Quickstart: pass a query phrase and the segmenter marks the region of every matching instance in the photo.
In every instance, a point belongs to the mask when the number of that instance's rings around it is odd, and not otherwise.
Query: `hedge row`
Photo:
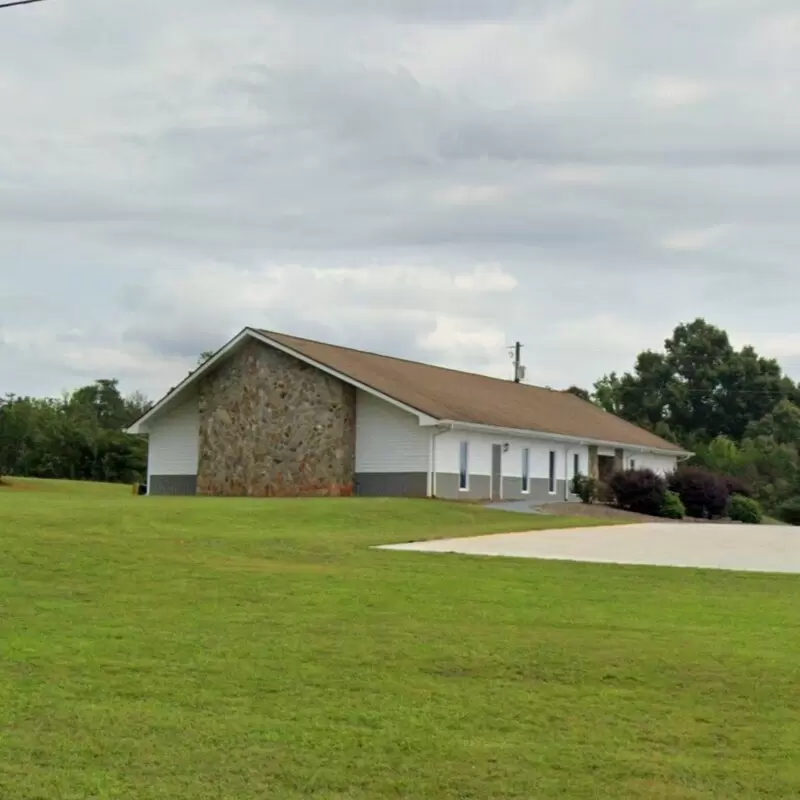
[[[646,469],[628,470],[614,474],[608,484],[616,505],[620,508],[645,515],[678,518],[685,516],[701,519],[716,519],[728,516],[734,520],[756,524],[761,522],[763,514],[759,505],[749,497],[750,493],[745,485],[733,478],[719,475],[699,467],[682,467],[665,477]],[[598,497],[598,483],[588,478],[582,478],[575,481],[575,489],[585,502],[592,502]],[[800,522],[800,505],[798,505],[798,519]]]

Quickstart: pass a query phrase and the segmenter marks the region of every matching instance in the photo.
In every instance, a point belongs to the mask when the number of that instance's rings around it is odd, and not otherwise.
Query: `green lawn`
[[[797,798],[800,792],[800,578],[781,576],[463,557],[371,550],[371,544],[529,528],[535,523],[576,524],[560,517],[548,520],[425,501],[320,500],[283,501],[134,498],[127,488],[34,484],[0,491],[0,799],[77,800],[104,798],[189,800],[437,798],[621,798]]]

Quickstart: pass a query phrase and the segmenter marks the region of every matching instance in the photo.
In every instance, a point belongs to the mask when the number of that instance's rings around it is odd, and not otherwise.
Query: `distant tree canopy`
[[[694,462],[748,481],[757,497],[769,507],[800,492],[800,474],[798,470],[798,448],[800,444],[800,389],[781,369],[777,361],[761,357],[750,345],[738,350],[733,347],[726,332],[701,319],[679,325],[665,342],[663,352],[643,351],[637,358],[632,372],[621,375],[611,372],[595,382],[591,399],[601,407],[696,452]]]
[[[120,394],[117,380],[99,380],[58,399],[40,399],[10,395],[0,398],[0,475],[134,483],[146,475],[146,441],[122,432],[151,406],[139,392],[124,399]]]
[[[652,430],[659,426],[687,445],[707,442],[720,435],[739,440],[743,438],[751,425],[767,416],[784,400],[793,405],[800,401],[800,392],[794,382],[783,374],[777,361],[760,357],[751,346],[735,350],[725,332],[700,318],[693,322],[679,325],[665,343],[664,352],[643,351],[637,358],[633,372],[622,375],[611,373],[598,380],[594,387],[594,400],[605,409]]]

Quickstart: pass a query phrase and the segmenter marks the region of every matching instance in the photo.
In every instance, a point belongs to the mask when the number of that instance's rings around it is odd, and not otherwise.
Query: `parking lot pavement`
[[[738,524],[658,523],[542,531],[433,541],[386,546],[380,549],[546,559],[606,563],[706,568],[766,572],[800,573],[800,529],[787,526],[753,526]]]

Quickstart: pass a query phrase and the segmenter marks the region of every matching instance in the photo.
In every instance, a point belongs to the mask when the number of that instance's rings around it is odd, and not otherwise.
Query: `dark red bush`
[[[620,508],[638,513],[656,516],[660,515],[665,499],[667,488],[665,479],[650,470],[644,469],[616,472],[612,477],[609,485],[614,495],[616,503]]]
[[[700,467],[681,467],[668,477],[668,486],[670,490],[678,494],[683,502],[688,516],[696,518],[707,518],[712,519],[724,516],[727,508],[730,496],[729,486],[726,478]]]
[[[753,498],[753,492],[751,487],[742,480],[736,477],[728,475],[723,475],[722,477],[726,484],[729,495],[740,495],[749,498]]]

